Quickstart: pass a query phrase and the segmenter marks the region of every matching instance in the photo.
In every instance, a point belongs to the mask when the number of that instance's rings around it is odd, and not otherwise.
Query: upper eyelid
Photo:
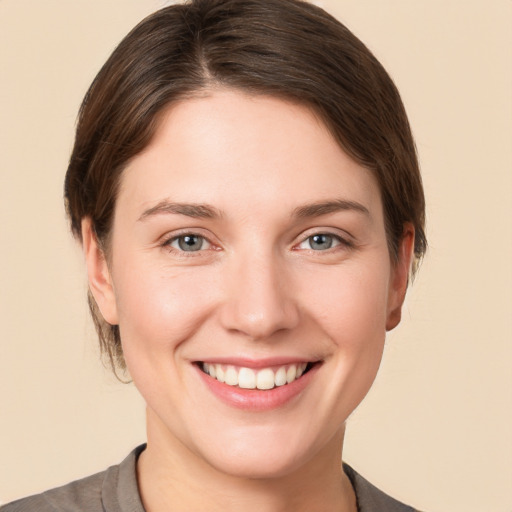
[[[292,246],[295,247],[305,241],[309,238],[316,235],[321,234],[332,236],[341,242],[349,245],[355,243],[355,237],[347,231],[339,228],[327,227],[314,227],[306,230],[296,237],[294,242],[292,242]],[[160,237],[159,242],[160,245],[168,245],[173,241],[183,236],[190,235],[202,237],[212,246],[221,247],[221,245],[212,234],[205,234],[202,228],[184,228],[164,234]]]
[[[296,239],[291,246],[292,251],[305,251],[317,254],[332,254],[335,252],[353,250],[359,247],[359,243],[355,236],[346,230],[338,227],[328,226],[317,226],[304,230]],[[337,240],[336,245],[322,251],[311,248],[300,248],[300,245],[306,242],[309,238],[321,234],[331,236]]]
[[[203,229],[199,228],[184,228],[165,233],[159,239],[160,241],[165,243],[187,235],[202,237],[210,243],[215,244],[212,240],[212,236],[204,233]]]
[[[315,227],[304,231],[297,237],[295,238],[299,241],[293,244],[295,245],[302,242],[313,236],[322,234],[332,236],[338,239],[343,242],[349,243],[353,243],[355,241],[355,237],[347,231],[339,228],[319,228]]]
[[[335,239],[340,245],[351,246],[353,245],[353,243],[345,238],[339,235],[334,234],[329,232],[317,232],[310,235],[303,237],[300,241],[295,244],[294,245],[294,249],[295,248],[306,242],[311,238],[317,235],[324,235],[329,236]],[[331,249],[335,247],[330,248]]]

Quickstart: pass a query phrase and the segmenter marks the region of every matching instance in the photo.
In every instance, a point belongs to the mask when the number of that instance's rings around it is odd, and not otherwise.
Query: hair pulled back
[[[163,8],[141,22],[124,38],[97,75],[84,98],[79,114],[75,142],[65,180],[65,201],[73,233],[81,240],[81,220],[90,217],[97,240],[107,255],[117,193],[123,170],[129,161],[150,143],[163,110],[172,103],[217,87],[237,89],[252,94],[270,95],[307,105],[319,116],[348,155],[371,171],[377,179],[382,197],[389,249],[392,258],[396,258],[405,222],[413,223],[416,235],[414,252],[418,262],[426,249],[424,199],[415,146],[405,111],[398,92],[389,75],[366,47],[343,25],[321,9],[302,0],[194,0]],[[102,349],[114,369],[125,369],[118,326],[108,324],[101,315],[90,292],[89,304]]]

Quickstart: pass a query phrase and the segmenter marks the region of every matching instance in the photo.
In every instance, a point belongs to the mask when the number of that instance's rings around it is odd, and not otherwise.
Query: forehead
[[[352,160],[340,147],[321,120],[308,107],[268,96],[254,96],[239,92],[222,90],[173,104],[163,115],[151,143],[128,164],[122,178],[118,201],[143,210],[151,204],[169,198],[175,201],[215,203],[220,209],[238,208],[241,212],[251,207],[267,208],[283,204],[295,209],[297,204],[329,199],[340,196],[367,203],[370,210],[379,215],[381,208],[378,186],[371,172]]]

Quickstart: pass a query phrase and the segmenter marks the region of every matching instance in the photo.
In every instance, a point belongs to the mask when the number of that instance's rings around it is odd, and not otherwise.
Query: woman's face
[[[106,321],[119,324],[126,364],[148,407],[149,442],[176,447],[191,460],[199,460],[229,474],[258,477],[283,475],[328,453],[342,440],[344,422],[369,390],[380,364],[386,329],[397,324],[407,278],[408,256],[397,266],[390,263],[379,189],[373,176],[343,152],[320,121],[307,108],[277,99],[227,91],[217,91],[176,104],[168,110],[151,144],[130,162],[123,175],[116,206],[108,270],[93,241],[86,244],[91,287]],[[410,239],[403,252],[410,252]]]

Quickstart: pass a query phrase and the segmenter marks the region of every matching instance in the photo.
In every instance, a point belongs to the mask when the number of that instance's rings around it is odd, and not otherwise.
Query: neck
[[[252,478],[229,474],[211,465],[174,437],[169,436],[168,431],[149,409],[148,412],[148,446],[140,456],[137,467],[139,488],[146,512],[162,512],[170,510],[177,512],[207,509],[212,512],[226,512],[243,510],[247,512],[283,512],[291,510],[299,512],[314,510],[321,512],[356,512],[355,495],[349,480],[342,470],[341,459],[344,431],[344,427],[311,460],[292,471],[276,477],[262,478]]]

